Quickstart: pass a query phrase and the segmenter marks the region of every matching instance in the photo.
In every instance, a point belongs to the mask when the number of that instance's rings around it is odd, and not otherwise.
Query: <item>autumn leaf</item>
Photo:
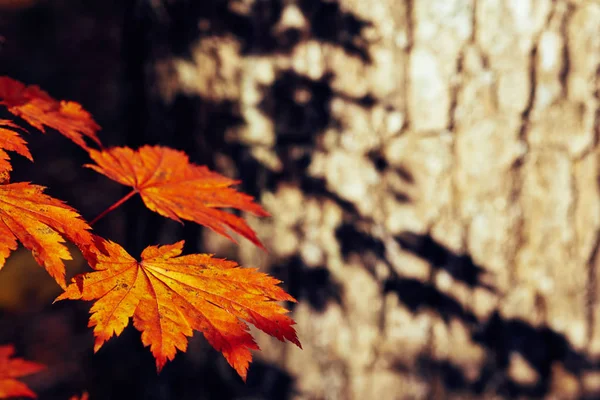
[[[17,241],[21,242],[26,248],[31,250],[34,257],[62,287],[66,287],[65,278],[65,266],[63,261],[72,259],[68,249],[64,244],[63,236],[87,252],[92,242],[92,234],[88,231],[90,227],[79,215],[76,211],[62,202],[43,193],[44,187],[23,182],[0,185],[0,269],[4,266],[6,259],[17,246]]]
[[[27,144],[17,131],[19,127],[9,120],[0,120],[0,182],[7,182],[9,179],[9,174],[12,170],[12,166],[9,162],[10,158],[6,151],[14,151],[32,161],[34,161],[27,147]]]
[[[14,347],[11,345],[2,345],[0,348],[0,398],[19,397],[26,397],[37,398],[36,394],[23,383],[15,379],[21,377],[33,374],[45,368],[43,365],[33,362],[24,360],[20,358],[11,358],[14,353]]]
[[[90,156],[98,164],[86,166],[124,185],[131,186],[134,190],[114,206],[118,205],[136,193],[140,194],[146,206],[151,210],[176,221],[189,220],[205,226],[235,242],[227,232],[227,227],[245,237],[258,246],[264,249],[264,247],[254,232],[242,218],[225,212],[220,208],[233,208],[250,212],[258,216],[269,216],[267,212],[248,195],[241,193],[229,186],[240,183],[209,170],[206,166],[199,166],[189,162],[187,155],[183,152],[160,146],[144,146],[136,151],[126,147],[117,147],[102,151],[90,150]]]
[[[84,393],[80,396],[75,395],[71,396],[69,400],[89,400],[89,396],[88,392],[82,392]]]
[[[212,346],[223,354],[228,362],[244,380],[251,357],[250,349],[259,349],[248,331],[248,327],[241,319],[248,321],[258,328],[282,341],[286,339],[301,347],[292,325],[296,323],[286,315],[287,310],[275,301],[296,301],[277,285],[281,281],[252,269],[240,267],[234,262],[216,258],[206,254],[181,255],[184,241],[170,245],[146,247],[141,256],[142,261],[138,262],[116,243],[103,240],[99,248],[105,253],[98,253],[96,267],[97,271],[76,276],[66,290],[57,300],[72,299],[97,300],[91,309],[90,327],[94,326],[95,352],[113,335],[120,335],[133,315],[134,327],[143,333],[141,338],[144,345],[149,347],[156,360],[157,370],[161,370],[167,360],[172,360],[178,349],[185,352],[187,345],[187,336],[191,336],[194,330],[201,331]]]
[[[78,103],[69,101],[57,101],[36,85],[26,86],[20,82],[5,76],[0,76],[0,104],[6,106],[9,112],[21,118],[44,133],[46,126],[56,130],[83,148],[89,149],[83,137],[91,138],[96,144],[101,145],[96,133],[100,128],[89,113],[82,108]]]

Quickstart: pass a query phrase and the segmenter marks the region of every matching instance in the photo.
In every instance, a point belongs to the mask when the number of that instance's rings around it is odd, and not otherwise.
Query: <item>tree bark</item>
[[[244,180],[244,189],[257,195],[273,218],[251,221],[270,250],[268,257],[242,242],[241,264],[260,267],[281,277],[299,301],[293,311],[304,350],[276,343],[259,334],[262,351],[256,356],[278,364],[295,378],[296,398],[351,399],[475,398],[551,396],[569,398],[600,395],[600,376],[597,371],[600,344],[597,251],[600,234],[598,175],[598,70],[600,63],[600,5],[593,1],[391,0],[257,1],[198,11],[199,36],[192,41],[189,57],[175,56],[154,66],[166,101],[181,93],[212,105],[229,104],[242,123],[215,128],[210,111],[198,126],[223,170]],[[207,233],[205,243],[207,250],[221,252],[226,244]]]

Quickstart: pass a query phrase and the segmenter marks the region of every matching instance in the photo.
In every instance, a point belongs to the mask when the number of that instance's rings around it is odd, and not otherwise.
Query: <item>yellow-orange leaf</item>
[[[8,181],[10,171],[12,171],[12,167],[9,161],[10,158],[6,151],[14,151],[32,161],[33,159],[26,144],[25,140],[15,131],[20,128],[9,120],[0,120],[0,182],[4,182]]]
[[[0,79],[0,104],[6,106],[9,112],[22,118],[40,131],[45,132],[45,126],[55,129],[83,148],[89,149],[83,137],[88,137],[99,145],[101,145],[96,133],[100,128],[89,113],[82,108],[78,103],[67,101],[57,101],[36,85],[26,86],[22,83],[3,75]]]
[[[26,361],[20,358],[11,358],[14,353],[14,347],[11,345],[0,346],[0,398],[19,397],[26,397],[37,398],[36,394],[32,391],[23,383],[15,379],[21,377],[33,374],[45,368],[43,365],[34,362]]]
[[[137,261],[115,242],[101,240],[98,245],[104,254],[98,253],[95,267],[97,271],[77,276],[57,300],[70,299],[97,300],[91,309],[90,326],[94,326],[96,352],[112,335],[119,335],[133,316],[133,325],[140,331],[143,344],[150,347],[159,371],[168,360],[172,360],[178,349],[185,352],[187,345],[187,336],[191,336],[194,330],[201,331],[212,346],[223,354],[231,366],[245,379],[251,356],[250,349],[259,349],[241,318],[282,341],[286,339],[300,346],[296,333],[292,326],[295,322],[286,315],[287,310],[276,301],[296,301],[277,285],[281,281],[252,269],[239,267],[235,262],[215,258],[206,254],[181,255],[184,241],[170,245],[146,247],[141,256],[142,262]]]
[[[258,246],[264,248],[254,232],[242,218],[223,211],[220,208],[233,208],[250,212],[258,216],[269,216],[267,212],[248,195],[241,193],[230,187],[240,182],[225,177],[202,166],[190,163],[185,153],[165,147],[155,146],[144,146],[136,151],[126,147],[117,147],[102,151],[90,150],[90,156],[97,164],[89,167],[124,185],[130,186],[140,194],[145,204],[149,209],[181,223],[180,219],[191,220],[233,240],[227,233],[227,227],[242,235]]]
[[[88,231],[90,227],[79,215],[76,211],[62,202],[43,193],[44,187],[23,182],[0,185],[0,269],[4,266],[6,259],[17,246],[17,241],[21,242],[26,248],[31,250],[34,257],[62,287],[66,287],[65,278],[65,266],[63,260],[70,260],[71,256],[64,242],[63,236],[81,248],[87,249],[92,243],[92,234]]]

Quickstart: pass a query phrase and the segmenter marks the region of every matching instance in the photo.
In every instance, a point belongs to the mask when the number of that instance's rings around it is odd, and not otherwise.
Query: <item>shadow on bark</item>
[[[492,285],[483,281],[486,270],[474,262],[470,255],[466,254],[456,254],[448,248],[435,240],[429,235],[421,235],[408,232],[403,232],[396,237],[396,240],[404,250],[428,261],[432,267],[438,270],[443,270],[450,274],[454,279],[462,282],[472,288],[479,287],[484,288],[492,292],[496,291]]]
[[[492,393],[511,398],[522,397],[542,397],[549,393],[553,364],[560,363],[570,373],[579,378],[583,372],[598,369],[599,362],[589,359],[587,355],[574,349],[565,336],[544,325],[536,326],[519,318],[503,318],[497,309],[488,318],[478,318],[450,295],[442,292],[431,283],[394,275],[385,282],[384,291],[396,293],[400,301],[414,314],[427,310],[440,316],[447,324],[452,320],[461,321],[470,333],[472,341],[482,346],[487,354],[486,360],[476,379],[468,379],[461,367],[447,360],[434,360],[428,354],[419,357],[416,368],[399,364],[395,367],[400,371],[416,373],[429,380],[433,379],[441,383],[448,392],[488,395]],[[404,249],[428,261],[433,268],[446,271],[455,279],[473,288],[480,287],[495,293],[494,288],[481,280],[485,270],[474,263],[470,255],[454,253],[430,236],[406,232],[396,238]],[[535,372],[539,379],[530,385],[517,382],[509,373],[511,358],[515,354],[520,355]]]
[[[392,292],[397,294],[399,300],[409,308],[412,313],[419,313],[427,310],[438,314],[447,324],[452,319],[458,319],[468,324],[473,324],[477,322],[475,315],[466,309],[456,300],[452,297],[438,290],[434,285],[420,281],[416,279],[400,278],[395,276],[386,281],[382,290],[386,293]]]
[[[271,118],[275,124],[276,138],[275,149],[282,149],[292,146],[306,146],[315,147],[316,132],[322,132],[332,121],[329,109],[329,105],[334,93],[331,87],[332,74],[327,74],[320,79],[315,80],[299,75],[292,71],[284,71],[278,75],[273,85],[264,88],[263,100],[258,108]]]
[[[429,382],[435,381],[442,385],[446,392],[457,394],[482,396],[499,395],[505,398],[542,398],[549,393],[551,381],[551,366],[558,361],[571,373],[578,377],[584,370],[598,369],[598,365],[582,354],[573,349],[564,336],[545,326],[535,327],[519,319],[504,319],[495,312],[490,319],[484,322],[479,320],[480,327],[472,332],[474,341],[481,344],[486,349],[487,359],[475,378],[469,378],[463,368],[445,359],[437,360],[428,355],[423,354],[418,357],[414,366],[396,362],[394,368],[399,372],[418,375]],[[535,383],[529,384],[519,383],[509,375],[509,358],[512,353],[517,353],[523,357],[539,376]]]
[[[485,368],[480,379],[479,386],[485,386],[485,382],[496,375],[500,374],[505,385],[500,385],[499,392],[511,396],[543,396],[548,393],[551,377],[551,368],[555,362],[560,362],[566,370],[577,376],[584,370],[597,368],[597,363],[591,361],[586,355],[579,352],[573,348],[565,336],[544,325],[534,326],[527,322],[520,319],[503,318],[497,311],[478,328],[472,335],[474,341],[484,346],[488,352],[488,364]],[[539,375],[540,379],[533,385],[518,384],[507,375],[511,353],[519,353]]]
[[[232,35],[241,42],[243,54],[261,55],[290,54],[298,43],[311,39],[343,48],[348,53],[369,62],[370,58],[367,49],[367,44],[361,35],[363,29],[370,26],[369,22],[341,9],[337,2],[318,0],[302,0],[296,3],[304,21],[300,26],[285,26],[281,22],[286,0],[263,0],[252,2],[249,6],[237,4],[224,0],[200,1],[189,0],[152,2],[137,0],[136,18],[145,19],[157,26],[156,30],[162,37],[167,39],[168,46],[174,55],[191,57],[191,45],[202,36],[219,36]]]
[[[300,302],[307,302],[316,311],[323,312],[329,302],[334,302],[342,305],[342,289],[339,283],[335,282],[329,271],[324,266],[314,267],[310,267],[305,264],[299,256],[293,256],[282,262],[277,263],[271,271],[272,275],[283,281],[282,287]],[[295,303],[288,303],[288,309],[293,310]]]

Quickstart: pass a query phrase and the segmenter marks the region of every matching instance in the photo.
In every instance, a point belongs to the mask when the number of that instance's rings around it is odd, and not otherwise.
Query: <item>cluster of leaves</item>
[[[161,246],[149,246],[141,253],[141,261],[137,261],[118,244],[94,234],[91,225],[137,193],[149,209],[175,221],[187,220],[203,225],[233,241],[227,230],[238,233],[259,247],[265,249],[253,231],[242,218],[222,210],[231,208],[249,212],[257,216],[269,215],[253,198],[231,188],[238,182],[190,162],[184,152],[160,146],[145,146],[135,150],[126,147],[104,148],[96,133],[100,128],[89,114],[78,103],[55,100],[37,86],[27,86],[8,77],[0,77],[0,102],[9,112],[43,132],[48,128],[56,130],[87,151],[93,163],[86,166],[121,184],[132,187],[132,191],[88,224],[75,210],[63,202],[43,193],[45,188],[26,182],[10,182],[12,168],[7,151],[12,151],[34,161],[20,133],[26,129],[10,120],[0,120],[0,269],[20,241],[65,291],[56,300],[74,299],[95,300],[88,325],[94,329],[96,352],[109,338],[120,335],[132,317],[134,327],[142,332],[141,339],[155,357],[158,371],[180,350],[186,351],[188,337],[196,330],[201,331],[210,344],[221,353],[244,380],[251,360],[250,350],[258,348],[244,320],[282,341],[287,340],[300,346],[291,318],[278,302],[296,300],[277,285],[281,282],[254,269],[240,267],[237,263],[204,254],[181,255],[184,242]],[[0,398],[12,396],[36,396],[14,378],[37,372],[41,365],[11,358],[13,347],[0,347]],[[77,246],[94,271],[76,276],[70,284],[66,285],[64,260],[72,259],[64,239]]]

